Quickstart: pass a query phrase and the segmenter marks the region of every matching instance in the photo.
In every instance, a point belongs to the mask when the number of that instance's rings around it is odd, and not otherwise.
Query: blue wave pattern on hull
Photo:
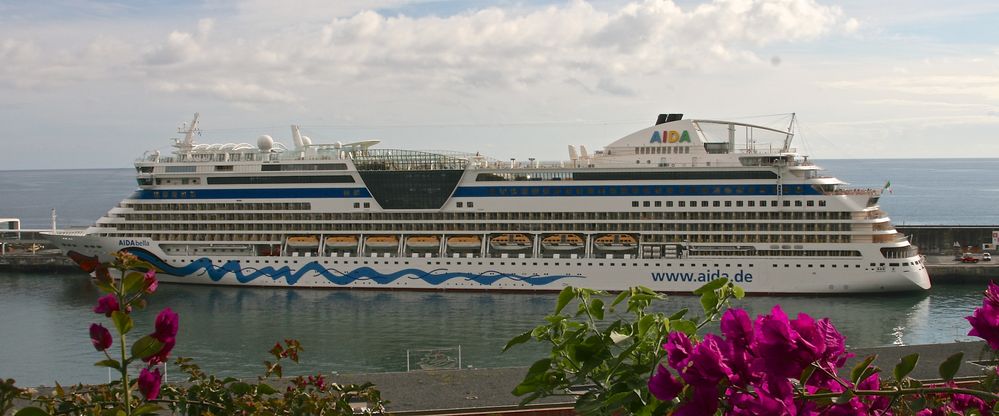
[[[422,280],[436,286],[453,279],[462,279],[487,286],[491,285],[503,279],[530,284],[532,286],[543,286],[567,278],[585,279],[585,276],[570,275],[526,276],[492,271],[480,273],[458,272],[448,272],[444,269],[436,269],[429,272],[413,268],[401,270],[393,273],[383,274],[369,267],[361,267],[348,272],[325,268],[316,261],[309,262],[295,271],[286,266],[275,269],[269,266],[260,268],[243,268],[239,261],[231,260],[217,267],[207,258],[200,258],[183,267],[171,266],[146,250],[138,249],[124,249],[128,252],[168,274],[176,276],[189,276],[206,275],[213,281],[218,281],[231,272],[239,283],[248,283],[262,277],[269,277],[274,281],[284,277],[287,285],[295,285],[304,276],[311,272],[316,273],[335,285],[347,285],[360,280],[369,280],[384,285],[405,277]]]

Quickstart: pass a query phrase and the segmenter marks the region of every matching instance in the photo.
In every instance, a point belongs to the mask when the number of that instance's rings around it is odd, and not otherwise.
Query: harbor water
[[[505,341],[539,324],[555,305],[555,294],[439,292],[399,292],[343,290],[296,290],[163,284],[152,299],[148,311],[137,313],[137,334],[149,331],[155,312],[171,306],[181,317],[176,355],[190,357],[214,373],[249,378],[261,373],[268,349],[283,338],[297,338],[304,344],[303,365],[288,367],[289,373],[406,371],[407,350],[434,348],[461,348],[462,366],[487,367],[526,366],[545,354],[542,345],[528,344],[500,354]],[[29,274],[0,272],[0,311],[0,378],[15,378],[19,385],[107,381],[107,371],[91,365],[104,357],[90,347],[88,329],[92,322],[110,323],[91,311],[99,294],[84,274]],[[858,186],[881,187],[890,180],[892,187],[880,202],[896,224],[999,224],[999,159],[962,160],[862,160],[818,161],[834,176]],[[927,292],[885,296],[815,297],[752,297],[736,303],[754,315],[766,312],[779,303],[789,315],[805,312],[815,317],[828,317],[847,337],[848,345],[855,347],[933,343],[972,339],[965,335],[970,328],[964,318],[981,302],[982,285],[939,285]],[[134,169],[102,170],[0,171],[0,217],[21,217],[24,228],[49,228],[51,208],[56,208],[60,227],[89,225],[134,189]],[[700,309],[694,297],[672,296],[662,310]]]

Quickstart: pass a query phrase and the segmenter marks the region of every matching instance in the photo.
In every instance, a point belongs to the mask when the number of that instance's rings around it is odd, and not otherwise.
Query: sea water
[[[555,305],[553,293],[401,292],[344,290],[299,290],[163,284],[151,300],[149,311],[137,312],[136,336],[150,331],[152,318],[167,305],[180,314],[180,329],[175,355],[191,357],[215,374],[250,377],[261,373],[267,350],[283,338],[298,338],[305,348],[302,365],[287,368],[290,373],[406,371],[408,354],[418,358],[420,349],[445,348],[455,359],[460,345],[462,366],[485,367],[525,366],[545,355],[544,345],[528,343],[501,354],[501,347],[511,338],[538,325]],[[99,294],[85,274],[44,274],[0,273],[0,378],[16,378],[21,385],[107,381],[107,371],[91,365],[103,357],[90,346],[88,328],[92,322],[111,324],[91,311]],[[998,159],[961,159],[955,160],[836,160],[816,162],[831,174],[857,186],[881,188],[890,180],[892,184],[880,202],[896,224],[999,224]],[[829,318],[845,334],[851,347],[933,343],[967,340],[968,323],[963,319],[980,303],[984,284],[972,285],[938,285],[928,292],[888,295],[823,297],[811,296],[751,297],[736,303],[754,315],[766,312],[779,303],[790,316],[800,313]],[[0,217],[21,217],[24,228],[49,228],[52,208],[56,209],[59,228],[89,225],[136,188],[133,169],[100,170],[0,171]],[[684,308],[699,310],[696,298],[672,295],[659,309],[667,313]]]

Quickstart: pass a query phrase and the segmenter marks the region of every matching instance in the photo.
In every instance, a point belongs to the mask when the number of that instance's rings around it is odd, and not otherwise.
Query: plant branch
[[[949,393],[954,393],[972,395],[983,399],[992,400],[999,400],[999,395],[979,390],[961,388],[940,387],[936,388],[913,388],[893,390],[888,391],[884,390],[852,390],[856,396],[898,396],[920,394]],[[806,394],[798,397],[805,399],[819,399],[840,397],[842,393],[829,392],[831,393]]]

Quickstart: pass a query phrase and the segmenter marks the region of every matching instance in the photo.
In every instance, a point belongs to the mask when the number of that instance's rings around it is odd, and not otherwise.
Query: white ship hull
[[[615,291],[639,285],[666,292],[688,292],[714,279],[728,278],[750,293],[845,293],[926,290],[931,285],[919,251],[891,225],[890,218],[877,205],[880,189],[851,189],[790,149],[791,133],[760,126],[662,115],[656,125],[620,138],[592,156],[570,147],[570,162],[523,163],[490,160],[477,154],[370,148],[378,141],[314,145],[293,126],[294,147],[276,146],[268,135],[260,137],[257,144],[194,144],[197,116],[169,158],[153,153],[136,163],[138,189],[84,232],[55,234],[50,238],[79,264],[91,264],[121,250],[131,252],[157,267],[165,282],[259,286],[428,290],[502,290],[557,291],[568,285]],[[758,143],[770,132],[779,134],[777,151]],[[552,236],[571,236],[578,245],[552,244]],[[747,128],[747,140],[744,145],[735,143],[737,128]],[[707,133],[720,127],[728,140],[716,141]]]
[[[58,236],[64,245],[100,247],[97,252],[110,253],[120,250],[128,251],[157,267],[160,281],[173,283],[304,288],[337,288],[397,290],[558,291],[567,286],[585,287],[600,290],[617,291],[636,286],[644,286],[660,292],[688,293],[713,279],[726,278],[754,294],[822,294],[892,292],[928,289],[931,284],[921,256],[872,264],[863,258],[831,260],[827,258],[765,258],[707,257],[664,259],[584,258],[378,257],[261,256],[167,256],[146,241],[130,241],[123,246],[120,240],[87,236],[65,236]],[[110,261],[110,256],[97,256],[102,261]]]

